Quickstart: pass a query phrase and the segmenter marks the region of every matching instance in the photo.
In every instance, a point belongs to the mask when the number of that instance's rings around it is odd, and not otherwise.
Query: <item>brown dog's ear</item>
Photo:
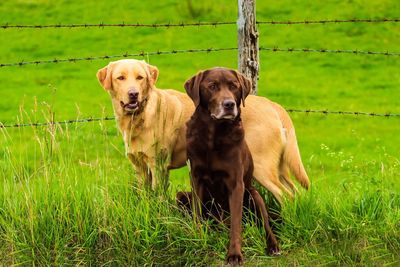
[[[245,99],[250,93],[252,89],[252,85],[251,80],[246,77],[242,74],[236,71],[235,72],[241,87],[241,98],[243,106],[244,108],[245,106]]]
[[[185,82],[184,87],[186,91],[189,96],[193,101],[196,108],[200,103],[200,84],[203,78],[204,72],[201,71],[191,78]]]
[[[149,74],[149,78],[150,83],[153,87],[156,83],[159,75],[159,71],[157,67],[149,64],[145,62],[145,63],[147,66]]]
[[[98,70],[97,75],[98,80],[102,86],[105,90],[109,90],[112,89],[112,75],[111,68],[112,70],[111,61],[107,66],[103,68]]]

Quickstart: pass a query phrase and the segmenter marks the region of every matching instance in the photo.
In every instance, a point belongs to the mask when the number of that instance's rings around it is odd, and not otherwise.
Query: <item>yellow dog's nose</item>
[[[128,95],[131,100],[137,100],[139,95],[139,92],[137,90],[133,89],[132,89],[128,91]]]

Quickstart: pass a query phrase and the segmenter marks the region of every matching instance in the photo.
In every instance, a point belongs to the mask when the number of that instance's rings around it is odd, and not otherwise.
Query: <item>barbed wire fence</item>
[[[89,61],[111,59],[117,58],[138,57],[144,57],[152,55],[167,55],[185,53],[207,53],[223,51],[235,51],[239,48],[235,47],[231,47],[229,48],[211,48],[191,49],[187,49],[164,51],[159,50],[157,51],[148,51],[150,52],[143,51],[136,53],[126,53],[119,55],[114,55],[92,56],[77,58],[69,58],[59,59],[57,58],[45,60],[25,61],[22,60],[17,62],[7,63],[0,63],[0,68],[7,67],[30,65],[35,65],[57,63],[66,63],[64,62],[74,63],[80,61]],[[281,52],[293,52],[316,53],[356,54],[367,55],[399,56],[400,56],[400,53],[386,51],[352,50],[328,49],[297,48],[262,47],[260,47],[258,51]]]
[[[115,120],[115,116],[107,116],[105,117],[93,117],[77,119],[67,120],[54,121],[42,122],[18,123],[12,124],[0,124],[0,128],[12,128],[33,127],[47,126],[58,125],[72,124],[79,123],[95,122],[104,121],[111,121]],[[395,113],[377,113],[371,112],[349,111],[341,111],[319,110],[307,109],[303,110],[299,109],[286,109],[287,112],[292,113],[304,113],[309,114],[318,113],[323,115],[327,115],[331,114],[336,115],[352,115],[359,116],[380,117],[400,117],[400,112],[399,114]]]
[[[197,22],[187,23],[183,22],[179,23],[157,23],[147,24],[136,22],[138,23],[124,23],[126,22],[118,23],[97,23],[67,24],[60,23],[56,24],[38,24],[34,25],[18,24],[12,24],[6,23],[0,25],[0,29],[33,29],[64,28],[106,28],[110,27],[143,28],[169,28],[178,27],[182,28],[187,27],[191,27],[212,26],[214,27],[226,25],[236,25],[237,21],[229,21],[221,22],[215,21],[217,22]],[[354,19],[340,19],[322,20],[284,21],[256,21],[256,25],[280,25],[323,24],[359,23],[400,23],[400,18],[391,18],[369,19]]]
[[[58,29],[89,28],[105,28],[110,27],[133,28],[163,28],[167,29],[171,28],[198,27],[215,27],[231,25],[236,25],[237,21],[230,21],[220,22],[216,22],[170,23],[156,23],[152,24],[134,23],[106,23],[90,24],[86,23],[82,24],[40,24],[34,25],[8,24],[8,23],[0,25],[0,30],[25,29],[47,29],[51,28]],[[76,63],[80,61],[89,61],[133,57],[144,57],[152,55],[170,55],[184,53],[209,53],[227,51],[237,51],[238,47],[218,48],[211,48],[181,49],[177,49],[166,51],[159,50],[146,52],[142,51],[135,53],[131,53],[125,52],[124,54],[80,57],[60,58],[27,61],[21,60],[17,62],[4,63],[0,63],[0,68],[13,67],[20,67],[28,65],[54,64],[61,63]],[[274,52],[301,53],[324,53],[383,56],[398,57],[400,53],[391,51],[375,51],[352,49],[354,50],[315,48],[295,48],[265,47],[261,46],[256,48],[259,51]],[[267,21],[255,21],[255,25],[307,25],[320,24],[324,25],[329,24],[356,23],[400,23],[400,18],[359,19],[356,18],[352,19],[335,19],[319,20]],[[94,117],[56,121],[21,123],[4,123],[0,122],[0,129],[9,128],[36,127],[55,125],[62,125],[78,123],[83,123],[115,120],[114,116],[107,116],[105,117]],[[359,111],[338,111],[307,109],[289,109],[286,110],[291,113],[319,114],[328,115],[346,115],[376,117],[400,117],[400,114],[394,113],[382,113]]]

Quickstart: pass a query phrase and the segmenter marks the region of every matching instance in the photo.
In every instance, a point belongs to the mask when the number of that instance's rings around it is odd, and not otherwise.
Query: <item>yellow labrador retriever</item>
[[[118,126],[124,140],[127,155],[133,164],[138,175],[139,181],[155,189],[159,182],[158,177],[165,177],[163,187],[168,184],[168,170],[173,167],[178,168],[185,164],[184,153],[185,148],[182,144],[179,152],[182,156],[182,162],[178,167],[171,162],[173,150],[182,142],[177,139],[181,135],[185,136],[181,127],[189,117],[192,109],[187,107],[193,105],[185,95],[171,90],[160,90],[155,87],[159,72],[157,68],[142,61],[131,59],[125,59],[110,63],[97,72],[97,78],[101,84],[110,94]]]
[[[186,123],[194,111],[194,104],[187,95],[174,90],[160,90],[155,87],[159,69],[142,61],[131,59],[125,59],[110,63],[96,73],[100,83],[110,94],[118,126],[124,140],[126,152],[142,182],[155,189],[160,183],[165,189],[168,184],[168,170],[175,168],[180,168],[186,164]],[[245,138],[254,159],[254,176],[257,181],[271,192],[281,203],[284,192],[291,196],[297,189],[290,178],[289,171],[293,174],[303,187],[308,188],[309,180],[301,160],[293,124],[287,112],[279,105],[265,98],[251,95],[246,100],[246,106],[242,110],[242,119],[246,134]],[[185,86],[194,86],[201,81],[202,71],[187,81]]]

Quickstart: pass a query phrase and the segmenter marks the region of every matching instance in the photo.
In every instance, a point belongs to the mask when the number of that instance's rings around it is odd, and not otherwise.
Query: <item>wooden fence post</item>
[[[238,34],[238,70],[252,81],[252,94],[257,94],[259,73],[259,54],[258,35],[256,21],[256,9],[255,5],[256,0],[238,0],[238,18],[237,22]]]

